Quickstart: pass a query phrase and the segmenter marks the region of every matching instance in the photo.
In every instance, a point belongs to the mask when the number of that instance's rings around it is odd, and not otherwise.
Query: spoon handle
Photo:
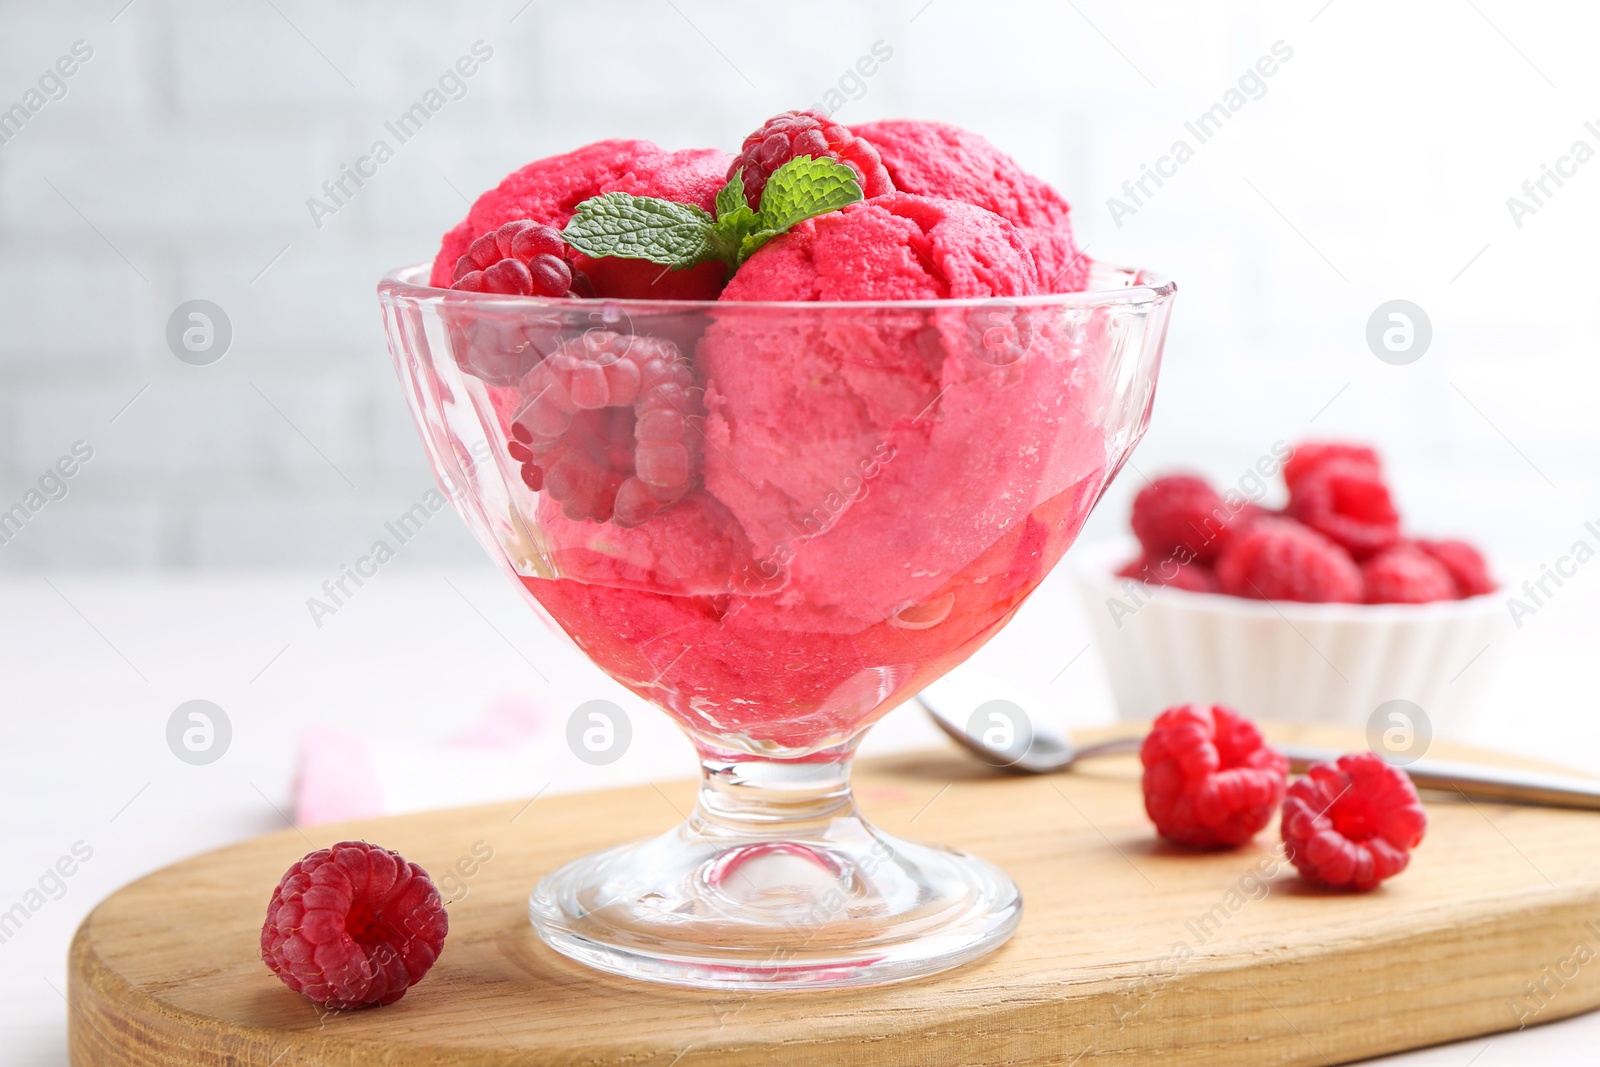
[[[1458,793],[1469,800],[1507,801],[1545,806],[1600,810],[1600,781],[1525,770],[1422,758],[1402,767],[1418,788]],[[1312,763],[1336,759],[1341,754],[1333,750],[1297,745],[1279,745],[1294,771],[1302,771]]]
[[[1418,788],[1456,793],[1470,800],[1524,803],[1542,806],[1600,810],[1600,781],[1526,770],[1422,758],[1402,767]],[[1275,746],[1288,758],[1292,771],[1303,773],[1311,764],[1336,760],[1343,753],[1332,749],[1291,744]],[[1139,735],[1115,738],[1078,749],[1074,760],[1139,751],[1143,739]]]
[[[1087,758],[1140,752],[1144,739],[1141,734],[1114,738],[1077,748],[1073,756],[1073,762]]]

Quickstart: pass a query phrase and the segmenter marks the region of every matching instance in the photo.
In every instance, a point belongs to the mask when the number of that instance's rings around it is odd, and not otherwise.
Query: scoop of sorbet
[[[1049,184],[1025,172],[1016,161],[973,132],[942,123],[906,120],[893,120],[852,126],[853,133],[875,146],[896,190],[961,201],[990,210],[1018,227],[1037,262],[1042,292],[1072,292],[1086,288],[1089,263],[1074,240],[1068,203]]]

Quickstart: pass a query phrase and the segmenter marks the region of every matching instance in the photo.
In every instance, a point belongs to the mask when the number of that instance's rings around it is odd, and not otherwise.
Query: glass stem
[[[746,843],[815,838],[825,835],[841,820],[860,820],[850,788],[850,772],[857,740],[818,752],[804,760],[775,760],[701,748],[702,777],[696,807],[687,829],[713,840]]]

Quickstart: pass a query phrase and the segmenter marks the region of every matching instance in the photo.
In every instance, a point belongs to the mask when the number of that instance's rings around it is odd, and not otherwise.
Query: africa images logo
[[[1112,221],[1119,230],[1125,219],[1137,213],[1168,180],[1176,176],[1180,167],[1194,159],[1199,148],[1216,137],[1230,120],[1251,102],[1261,100],[1268,92],[1268,82],[1294,55],[1294,48],[1282,40],[1278,40],[1249,68],[1224,92],[1219,100],[1183,126],[1187,136],[1177,138],[1166,153],[1156,158],[1154,165],[1142,164],[1140,176],[1122,182],[1123,199],[1113,195],[1107,199],[1107,207]]]
[[[1508,197],[1506,203],[1510,217],[1516,228],[1522,228],[1527,218],[1535,214],[1566,185],[1566,181],[1578,177],[1580,167],[1594,159],[1597,154],[1596,144],[1600,144],[1600,121],[1590,121],[1584,124],[1584,132],[1595,139],[1594,143],[1583,137],[1576,138],[1565,153],[1557,157],[1554,164],[1542,164],[1539,176],[1524,181],[1520,191],[1522,195]]]
[[[323,182],[320,195],[307,198],[306,205],[312,221],[318,230],[323,228],[326,219],[339,213],[366,183],[378,175],[380,167],[394,158],[398,149],[420,133],[427,123],[450,103],[464,98],[469,93],[469,81],[494,54],[493,48],[481,39],[471,44],[470,53],[459,57],[418,100],[393,120],[385,122],[384,127],[389,136],[376,138],[367,152],[350,163],[341,164],[337,175]]]

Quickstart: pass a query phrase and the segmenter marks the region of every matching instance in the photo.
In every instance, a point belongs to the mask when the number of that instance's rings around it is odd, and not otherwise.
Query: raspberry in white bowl
[[[1466,541],[1425,539],[1409,536],[1373,449],[1336,441],[1298,445],[1282,467],[1288,498],[1281,510],[1219,492],[1198,476],[1181,474],[1158,477],[1135,497],[1131,524],[1138,542],[1094,546],[1074,554],[1078,584],[1109,674],[1121,718],[1146,720],[1170,705],[1198,701],[1227,704],[1254,718],[1362,725],[1385,702],[1404,699],[1420,707],[1435,725],[1469,705],[1493,665],[1496,633],[1504,616],[1483,554]]]

